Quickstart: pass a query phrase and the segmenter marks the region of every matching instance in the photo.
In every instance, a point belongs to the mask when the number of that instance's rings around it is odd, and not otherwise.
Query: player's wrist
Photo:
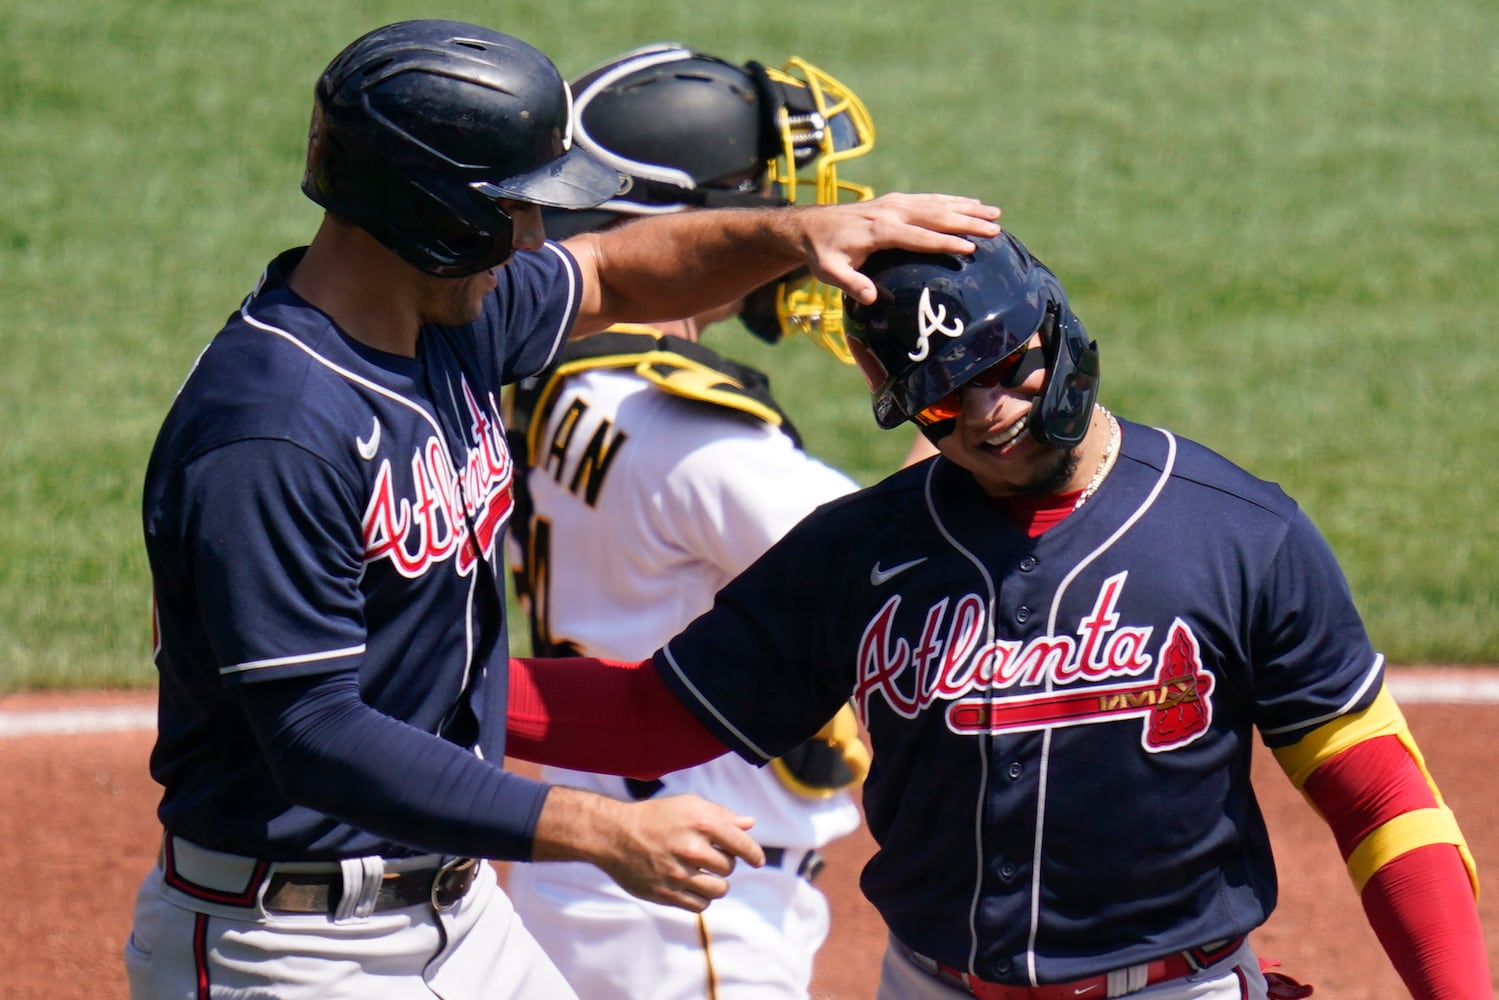
[[[629,821],[629,804],[595,793],[563,786],[551,786],[537,821],[532,856],[532,861],[586,861],[600,866],[616,854],[621,830]]]

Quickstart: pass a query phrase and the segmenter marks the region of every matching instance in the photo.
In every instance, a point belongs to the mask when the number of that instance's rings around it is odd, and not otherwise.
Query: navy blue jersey
[[[959,467],[937,458],[819,509],[720,593],[714,608],[656,654],[657,668],[704,723],[748,760],[763,762],[808,735],[849,696],[869,729],[875,755],[864,793],[868,823],[879,849],[862,876],[863,889],[898,939],[919,952],[986,979],[1012,983],[1076,979],[1250,931],[1264,921],[1276,902],[1271,846],[1249,781],[1253,734],[1278,747],[1331,718],[1368,706],[1379,689],[1383,670],[1328,546],[1292,499],[1199,445],[1142,425],[1125,423],[1119,462],[1087,504],[1035,539],[1013,526]]]
[[[476,323],[458,328],[423,327],[415,358],[386,354],[357,343],[285,285],[302,251],[288,251],[270,265],[257,288],[203,352],[165,419],[147,470],[143,509],[146,544],[153,575],[161,714],[151,773],[165,788],[158,814],[166,828],[207,846],[265,858],[299,858],[411,853],[320,813],[283,801],[234,703],[236,685],[335,671],[357,671],[363,699],[381,712],[499,761],[503,757],[507,642],[498,540],[512,506],[512,467],[499,414],[500,385],[543,370],[570,331],[579,303],[577,263],[555,243],[519,255],[497,272],[499,284]],[[476,717],[497,720],[480,732]]]

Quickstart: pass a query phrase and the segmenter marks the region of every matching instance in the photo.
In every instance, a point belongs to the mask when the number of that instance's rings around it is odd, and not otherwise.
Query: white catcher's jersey
[[[749,413],[678,394],[687,385],[641,375],[635,367],[585,369],[566,378],[529,431],[535,465],[528,472],[533,621],[555,651],[633,661],[644,659],[711,605],[715,592],[816,506],[854,490],[856,483],[802,451],[787,431]],[[755,818],[752,833],[760,843],[800,851],[816,848],[857,828],[860,814],[847,790],[816,799],[790,791],[774,773],[727,754],[707,764],[662,776],[662,794],[693,793]],[[544,779],[621,798],[632,797],[623,778],[547,768]]]

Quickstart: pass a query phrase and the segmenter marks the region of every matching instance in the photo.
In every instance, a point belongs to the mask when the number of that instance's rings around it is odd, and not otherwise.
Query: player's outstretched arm
[[[642,899],[699,913],[729,890],[726,878],[739,858],[758,868],[764,863],[764,850],[746,833],[753,820],[695,796],[681,795],[629,803],[576,789],[555,786],[546,798],[536,828],[533,861],[589,861],[611,876],[623,889]]]
[[[509,696],[507,704],[507,754],[531,762],[572,769],[647,779],[714,759],[729,749],[700,723],[663,682],[649,659],[633,663],[585,657],[563,658],[511,658],[509,665]]]
[[[1476,903],[1477,879],[1474,862],[1454,816],[1442,798],[1399,708],[1384,688],[1368,708],[1322,725],[1291,745],[1274,750],[1278,762],[1331,828],[1372,928],[1412,997],[1491,998],[1490,972]]]
[[[805,263],[817,278],[868,301],[874,294],[872,283],[856,270],[872,252],[890,247],[929,252],[969,253],[974,246],[967,238],[997,235],[1000,210],[974,198],[953,195],[891,193],[869,201],[837,205],[692,211],[639,219],[607,231],[580,235],[565,241],[583,271],[583,298],[573,335],[595,332],[617,322],[684,318],[731,301],[775,277]]]

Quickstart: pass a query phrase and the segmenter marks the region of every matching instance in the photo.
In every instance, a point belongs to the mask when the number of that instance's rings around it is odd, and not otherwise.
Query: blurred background
[[[1494,399],[1499,379],[1499,7],[1489,0],[1414,5],[1387,0],[1179,0],[1008,2],[812,0],[788,7],[653,0],[562,0],[479,3],[60,0],[7,8],[0,70],[0,690],[152,685],[149,581],[140,539],[139,490],[154,432],[193,360],[278,251],[310,239],[320,214],[298,190],[313,83],[328,60],[365,29],[414,16],[480,21],[538,46],[570,77],[637,43],[674,40],[737,61],[804,57],[847,84],[869,107],[879,136],[873,151],[842,172],[879,190],[936,190],[975,195],[1003,206],[1005,223],[1057,272],[1104,357],[1102,401],[1123,415],[1195,438],[1287,489],[1320,525],[1342,562],[1377,645],[1397,664],[1499,662],[1499,534],[1491,525],[1499,477]],[[731,324],[709,333],[711,346],[766,370],[813,452],[868,485],[900,462],[911,434],[876,429],[861,378],[806,342],[767,348]]]

